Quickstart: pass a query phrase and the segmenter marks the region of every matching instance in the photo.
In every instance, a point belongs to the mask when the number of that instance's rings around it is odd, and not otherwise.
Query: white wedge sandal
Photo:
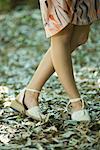
[[[20,98],[11,101],[10,107],[15,110],[17,110],[17,111],[30,117],[33,119],[40,121],[45,119],[46,117],[46,115],[42,114],[40,110],[39,106],[34,106],[28,109],[26,105],[24,104],[25,92],[27,90],[32,92],[36,92],[40,93],[40,91],[33,89],[25,88],[22,90],[21,91],[18,96]]]
[[[90,119],[91,121],[90,116],[87,109],[85,109],[85,106],[86,102],[83,102],[85,101],[81,98],[78,98],[74,99],[70,99],[66,107],[66,110],[64,111],[70,112],[71,116],[71,119],[77,121],[90,121]],[[82,104],[82,108],[80,110],[74,111],[71,110],[71,111],[68,110],[70,109],[68,109],[70,104],[73,102],[75,102],[80,101],[81,99]]]

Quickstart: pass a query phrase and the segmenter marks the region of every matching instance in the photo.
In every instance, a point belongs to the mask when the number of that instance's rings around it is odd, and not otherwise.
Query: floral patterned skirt
[[[86,25],[90,24],[95,21],[99,19],[100,19],[100,0],[39,0],[40,2],[40,8],[42,16],[44,28],[46,33],[46,37],[48,38],[54,35],[59,32],[70,23],[77,25]]]

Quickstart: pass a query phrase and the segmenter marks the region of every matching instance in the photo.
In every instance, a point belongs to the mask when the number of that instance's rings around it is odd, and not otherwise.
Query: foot
[[[13,109],[17,108],[18,111],[25,114],[33,119],[41,121],[42,120],[44,120],[48,118],[49,116],[50,115],[46,115],[42,114],[42,113],[39,107],[38,99],[40,92],[39,90],[29,88],[25,88],[21,90],[21,92],[17,95],[12,108],[15,108]]]
[[[34,106],[39,106],[38,100],[39,94],[40,93],[35,93],[34,91],[34,93],[26,90],[25,93],[24,103],[27,107],[28,109]],[[19,93],[16,98],[18,101],[19,97]]]
[[[79,98],[74,98],[76,99],[70,99],[67,105],[67,110],[68,112],[68,107],[71,103],[72,108],[71,111],[71,118],[72,120],[81,121],[90,121],[90,119],[91,121],[90,116],[86,108],[85,109],[85,104],[86,104],[83,99]]]

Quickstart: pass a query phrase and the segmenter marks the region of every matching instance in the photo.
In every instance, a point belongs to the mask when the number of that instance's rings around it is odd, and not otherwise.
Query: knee
[[[60,50],[65,49],[66,51],[70,51],[71,47],[71,42],[70,38],[67,37],[67,39],[65,35],[65,37],[60,37],[54,36],[52,37],[51,38],[51,44],[52,50],[57,50],[55,49],[59,50],[62,49]]]
[[[81,35],[78,41],[78,46],[79,46],[86,43],[88,39],[88,34],[85,34]]]
[[[71,46],[70,41],[62,40],[64,41],[60,40],[57,42],[52,42],[51,45],[53,51],[56,50],[54,51],[58,50],[57,51],[61,50],[62,52],[62,49],[66,51],[66,52],[70,52],[71,48]]]
[[[58,48],[59,49],[63,48],[70,51],[71,47],[71,38],[73,29],[73,25],[71,24],[70,24],[58,33],[52,36],[51,39],[51,46],[54,48]]]
[[[72,41],[71,46],[71,53],[77,48],[82,45],[86,43],[88,39],[88,36],[84,35],[85,36],[81,35],[83,36],[78,37],[77,41],[72,42],[74,41]]]

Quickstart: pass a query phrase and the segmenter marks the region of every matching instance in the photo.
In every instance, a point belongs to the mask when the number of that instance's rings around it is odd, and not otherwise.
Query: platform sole
[[[41,114],[40,116],[39,112],[38,108],[39,109],[38,107],[34,107],[30,109],[26,110],[25,109],[23,105],[19,102],[16,100],[12,100],[10,105],[10,109],[11,108],[15,111],[20,112],[20,113],[25,115],[35,120],[39,121],[45,118],[45,115]]]
[[[16,100],[12,100],[10,106],[10,107],[16,111],[20,112],[21,114],[25,114],[25,110],[23,105]]]

